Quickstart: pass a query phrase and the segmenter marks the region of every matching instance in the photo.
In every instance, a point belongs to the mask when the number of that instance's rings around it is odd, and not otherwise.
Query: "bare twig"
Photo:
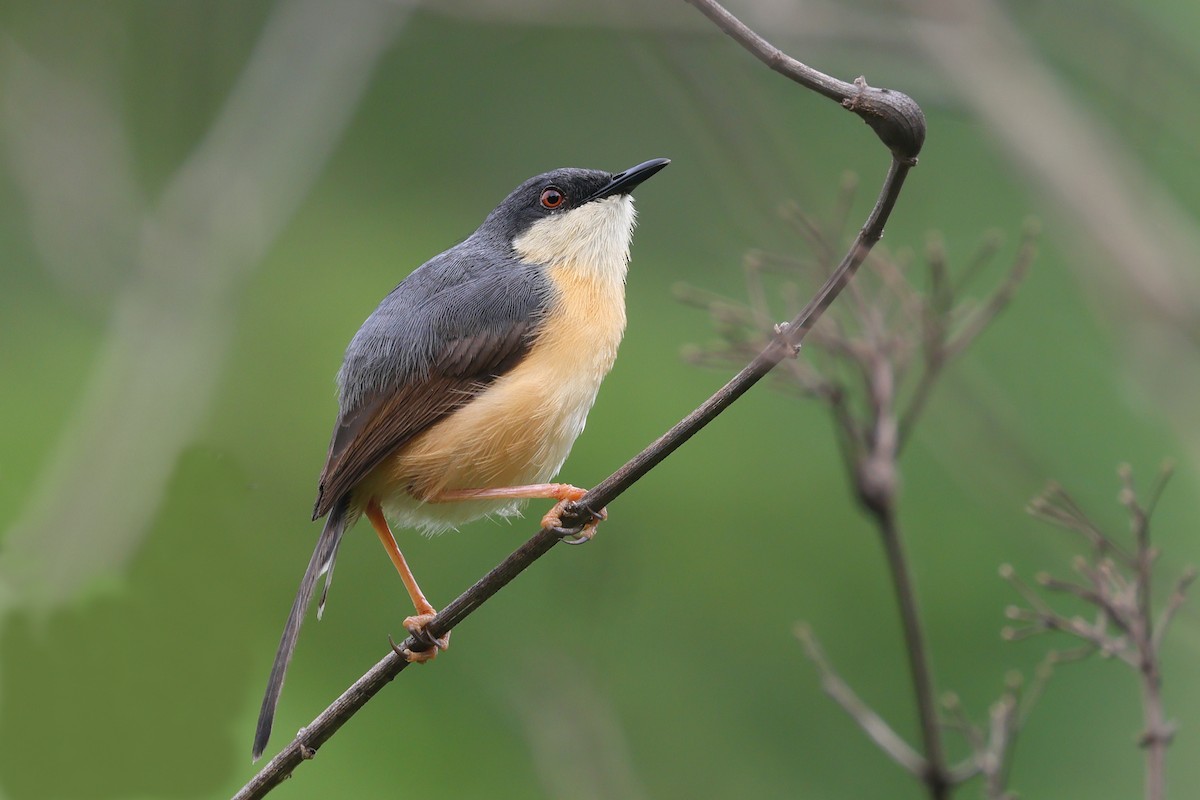
[[[801,643],[809,660],[816,666],[821,679],[822,688],[863,730],[870,739],[889,757],[913,776],[919,779],[926,773],[928,766],[926,759],[918,753],[876,713],[860,699],[850,686],[841,678],[832,665],[807,624],[796,625],[794,632]]]
[[[943,727],[961,734],[972,751],[970,757],[950,769],[950,776],[955,784],[961,783],[977,775],[983,775],[985,797],[989,800],[1012,800],[1016,796],[1007,790],[1008,776],[1012,762],[1012,753],[1020,733],[1027,721],[1032,707],[1041,695],[1053,671],[1053,666],[1061,661],[1060,654],[1050,652],[1036,670],[1033,678],[1027,685],[1019,673],[1013,672],[1006,677],[1004,690],[999,698],[990,708],[986,730],[972,722],[965,713],[957,696],[949,693],[942,701],[949,716]]]
[[[972,343],[1006,306],[1031,264],[1036,228],[1028,226],[1006,278],[979,305],[971,306],[957,295],[966,281],[952,279],[943,251],[933,244],[927,253],[931,290],[927,297],[915,289],[901,256],[873,253],[869,264],[875,283],[867,285],[857,281],[849,287],[850,302],[843,306],[842,322],[826,317],[809,342],[831,361],[818,370],[817,361],[791,362],[780,383],[790,382],[791,390],[819,399],[829,408],[848,475],[861,506],[871,517],[880,535],[895,590],[917,708],[925,765],[920,777],[932,799],[946,797],[953,787],[980,771],[973,766],[951,768],[945,761],[932,669],[897,511],[898,457],[942,369]],[[719,348],[693,348],[688,359],[697,363],[721,363],[745,354],[750,345],[769,336],[761,320],[772,318],[764,278],[768,271],[781,274],[813,272],[814,265],[800,258],[755,251],[747,259],[748,306],[688,287],[679,291],[685,301],[708,309],[724,342]],[[789,204],[781,212],[811,252],[818,270],[832,251],[831,238],[821,224]],[[978,273],[998,249],[996,237],[988,239],[966,271]],[[914,388],[906,388],[905,379],[918,364]]]
[[[849,281],[879,238],[924,140],[924,117],[918,105],[903,94],[869,87],[862,79],[851,85],[824,76],[781,53],[752,32],[715,2],[689,0],[729,33],[733,25],[740,34],[733,37],[762,59],[762,48],[768,48],[777,62],[798,73],[779,70],[803,85],[814,90],[813,80],[827,89],[819,92],[842,101],[844,106],[866,119],[894,155],[873,209],[845,256],[817,293],[792,321],[781,325],[760,353],[721,389],[680,422],[568,508],[562,516],[564,527],[578,526],[592,517],[589,509],[602,509],[690,438],[786,358],[793,356],[808,333]],[[314,757],[318,747],[407,665],[401,659],[389,654],[331,705],[237,794],[237,800],[262,797],[283,780],[304,760]],[[560,534],[543,529],[435,616],[425,629],[434,638],[451,630],[558,542]],[[417,651],[429,646],[410,637],[401,646]]]
[[[1057,483],[1050,483],[1042,494],[1032,500],[1026,510],[1032,515],[1057,526],[1081,534],[1098,554],[1112,554],[1128,565],[1134,564],[1135,557],[1119,543],[1107,536]]]
[[[262,797],[288,777],[299,764],[314,757],[319,748],[361,708],[388,683],[410,664],[394,652],[390,652],[309,724],[299,731],[293,741],[261,769],[258,774],[236,794],[234,800],[248,800]],[[558,542],[558,534],[543,529],[437,614],[427,629],[435,638],[439,638],[472,612]],[[430,644],[410,636],[398,647],[416,651],[426,649]]]
[[[1186,599],[1186,592],[1197,577],[1197,568],[1188,566],[1177,581],[1174,589],[1168,599],[1155,625],[1151,643],[1153,648],[1156,653],[1161,649],[1162,641],[1164,635],[1175,615]]]
[[[945,275],[944,252],[932,248],[928,258],[930,266],[932,291],[931,302],[925,317],[924,356],[921,375],[902,413],[899,425],[900,447],[906,443],[916,420],[924,409],[933,387],[945,366],[960,355],[994,320],[1008,304],[1026,275],[1036,254],[1037,227],[1028,223],[1017,255],[1005,281],[955,330],[951,329],[950,320],[955,314],[954,304],[956,295],[996,252],[997,246],[995,238],[987,239],[961,277],[951,287]]]
[[[1018,673],[1011,673],[1006,681],[1005,691],[991,709],[989,715],[989,729],[987,746],[976,755],[985,781],[985,796],[992,800],[1008,800],[1015,797],[1007,788],[1012,762],[1011,755],[1021,731],[1029,718],[1030,711],[1043,692],[1057,662],[1057,655],[1051,652],[1035,670],[1033,678],[1026,689],[1022,676]]]
[[[915,589],[905,553],[902,536],[893,506],[889,504],[885,509],[875,512],[892,577],[906,643],[906,650],[915,693],[925,755],[928,762],[925,772],[920,776],[929,789],[931,797],[938,798],[947,797],[952,783],[945,757],[939,725],[932,674],[927,646],[916,599]]]
[[[924,769],[919,775],[931,798],[947,798],[952,788],[984,770],[975,763],[990,753],[987,779],[995,797],[1002,797],[1006,764],[992,761],[1009,758],[1016,722],[993,723],[993,736],[1009,737],[979,746],[972,762],[951,767],[945,759],[931,666],[896,507],[899,452],[943,368],[973,342],[1007,304],[1032,262],[1035,230],[1029,225],[1007,276],[981,304],[964,313],[967,306],[956,294],[964,282],[951,280],[943,252],[933,245],[927,255],[932,293],[927,298],[914,289],[902,264],[891,256],[874,254],[869,264],[880,287],[875,291],[853,283],[846,325],[826,318],[811,343],[832,359],[831,369],[851,374],[865,400],[852,405],[846,379],[824,375],[812,361],[789,365],[794,389],[824,401],[833,417],[837,440],[859,501],[878,529],[894,585],[913,685],[924,755]],[[801,260],[756,252],[747,264],[746,275],[750,291],[749,308],[702,292],[685,291],[687,301],[710,308],[725,340],[725,349],[693,352],[693,361],[716,361],[741,353],[757,333],[743,328],[762,324],[757,321],[770,317],[761,265],[766,264],[799,272],[809,267]],[[820,225],[788,205],[783,211],[820,262],[830,248]],[[977,272],[997,248],[993,236],[967,270]],[[917,359],[921,362],[915,388],[904,392],[904,377]],[[1015,702],[1002,698],[998,707],[1015,709]],[[895,747],[881,745],[886,754],[896,761]],[[845,693],[838,691],[839,701],[846,708]],[[857,709],[852,714],[862,724],[862,711]]]
[[[1006,277],[979,305],[971,307],[957,295],[967,280],[952,280],[943,251],[932,245],[927,255],[932,291],[927,297],[914,287],[903,255],[873,253],[869,264],[874,284],[851,283],[841,320],[824,318],[809,342],[830,362],[791,362],[778,383],[820,400],[829,408],[846,469],[858,500],[879,531],[896,594],[921,734],[924,767],[918,776],[934,800],[948,796],[952,788],[980,770],[952,770],[946,763],[930,659],[896,508],[899,454],[941,371],[970,345],[1006,306],[1031,265],[1037,229],[1029,225]],[[792,204],[784,204],[780,212],[812,255],[812,259],[754,251],[744,262],[749,302],[741,303],[687,287],[679,291],[685,301],[708,309],[723,343],[718,348],[692,348],[687,357],[695,363],[725,363],[752,353],[758,342],[769,340],[771,312],[765,280],[780,275],[802,277],[831,269],[834,236],[819,222]],[[983,269],[998,249],[996,237],[990,238],[966,270],[967,279]],[[911,388],[905,381],[916,363],[919,374]],[[775,55],[760,47],[759,57],[774,64]],[[879,745],[895,761],[895,747]],[[862,726],[862,709],[851,712]],[[838,690],[839,701],[846,708],[845,693]],[[730,31],[737,39],[745,32]],[[854,190],[847,184],[844,197]]]
[[[1140,502],[1127,464],[1118,470],[1122,485],[1119,499],[1129,515],[1132,550],[1098,527],[1062,488],[1053,484],[1029,506],[1034,515],[1082,535],[1092,549],[1089,557],[1077,557],[1073,565],[1083,583],[1039,574],[1037,582],[1044,590],[1069,595],[1097,609],[1097,620],[1091,624],[1077,616],[1068,618],[1056,611],[1009,570],[1004,574],[1023,596],[1030,608],[1010,608],[1009,617],[1029,624],[1026,628],[1005,630],[1008,638],[1022,638],[1049,630],[1065,633],[1085,643],[1078,655],[1098,654],[1117,657],[1138,674],[1142,693],[1143,731],[1138,741],[1145,751],[1145,800],[1161,800],[1165,795],[1165,755],[1174,733],[1174,725],[1166,720],[1161,693],[1162,680],[1160,654],[1164,633],[1197,573],[1189,566],[1177,580],[1157,620],[1153,614],[1153,570],[1158,552],[1151,544],[1150,519],[1171,468],[1165,465],[1147,503]]]
[[[839,102],[867,122],[893,154],[896,160],[912,165],[924,142],[925,132],[924,116],[917,104],[907,97],[895,91],[869,87],[861,77],[852,84],[830,77],[792,58],[765,40],[714,0],[687,0],[723,31],[770,68],[809,89]]]

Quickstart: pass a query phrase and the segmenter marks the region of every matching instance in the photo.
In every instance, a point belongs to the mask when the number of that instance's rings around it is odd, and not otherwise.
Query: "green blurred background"
[[[308,514],[335,409],[333,377],[348,339],[382,296],[413,267],[465,236],[519,180],[560,165],[621,169],[655,156],[674,164],[642,189],[628,291],[629,335],[562,477],[584,487],[609,474],[729,377],[682,364],[681,347],[714,338],[706,315],[671,299],[678,280],[736,297],[744,294],[741,258],[749,248],[796,249],[775,211],[787,199],[823,218],[847,169],[863,178],[853,219],[862,219],[888,158],[860,121],[766,70],[676,0],[395,3],[3,0],[0,20],[0,793],[13,798],[181,798],[229,796],[253,774],[248,752],[261,691],[287,609],[318,530]],[[996,568],[1066,573],[1075,542],[1025,517],[1022,505],[1051,478],[1060,479],[1101,522],[1121,531],[1115,465],[1129,460],[1146,484],[1165,456],[1181,465],[1156,518],[1164,575],[1200,560],[1196,465],[1200,450],[1200,159],[1197,151],[1200,7],[1192,0],[879,1],[821,4],[743,0],[730,7],[788,52],[837,76],[905,90],[924,105],[930,136],[884,242],[920,251],[930,230],[941,231],[953,265],[964,265],[988,230],[1006,232],[996,270],[1012,257],[1026,215],[1043,220],[1042,252],[1014,304],[942,382],[906,457],[902,509],[939,682],[981,720],[1011,668],[1029,672],[1052,641],[1002,642],[1003,609],[1016,599]],[[874,532],[854,508],[823,409],[758,388],[619,500],[592,545],[557,549],[459,628],[451,651],[433,666],[406,671],[277,792],[277,797],[600,798],[924,796],[822,693],[790,630],[807,619],[842,673],[902,733],[915,740],[915,721],[892,595]],[[1060,669],[1019,743],[1012,785],[1030,797],[1139,797],[1139,703],[1134,675],[1114,663],[1092,661]],[[271,754],[381,655],[408,610],[402,588],[372,537],[358,529],[346,542],[324,622],[306,625],[282,700]],[[512,524],[483,521],[431,541],[406,532],[400,541],[435,605],[448,601],[532,533],[537,510]],[[1167,713],[1182,724],[1168,762],[1176,798],[1200,786],[1200,616],[1186,608],[1165,651]]]

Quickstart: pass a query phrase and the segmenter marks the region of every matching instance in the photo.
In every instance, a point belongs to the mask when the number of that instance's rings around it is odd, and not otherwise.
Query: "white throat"
[[[587,203],[572,210],[538,220],[528,230],[513,241],[514,250],[523,260],[551,267],[565,266],[591,274],[594,278],[624,281],[627,269],[632,231],[636,216],[631,195],[616,195]]]

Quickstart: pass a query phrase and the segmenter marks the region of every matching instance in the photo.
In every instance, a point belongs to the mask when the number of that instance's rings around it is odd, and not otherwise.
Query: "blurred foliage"
[[[710,335],[704,316],[670,298],[676,281],[738,297],[745,251],[788,247],[774,210],[787,199],[817,217],[837,198],[843,170],[859,172],[865,188],[849,219],[861,218],[887,158],[863,124],[754,63],[681,4],[560,4],[539,19],[535,3],[462,2],[404,15],[349,122],[294,214],[222,300],[215,379],[197,398],[203,413],[153,498],[103,497],[114,508],[143,501],[152,515],[117,569],[98,573],[66,603],[33,607],[16,586],[72,555],[66,547],[0,573],[0,792],[14,798],[222,797],[250,777],[249,744],[267,667],[317,529],[307,517],[335,408],[332,382],[344,345],[378,300],[412,268],[469,233],[507,191],[527,176],[562,164],[620,169],[655,156],[672,157],[672,167],[639,192],[626,342],[562,478],[585,487],[609,473],[724,382],[725,374],[684,365],[679,348]],[[465,624],[437,665],[407,671],[284,786],[279,797],[919,797],[918,792],[824,696],[791,631],[797,619],[809,620],[844,676],[906,736],[915,730],[893,601],[873,532],[853,507],[823,408],[756,390],[621,499],[592,545],[557,550]],[[895,30],[895,48],[857,39],[827,15],[763,29],[781,48],[827,71],[905,90],[924,104],[931,134],[884,240],[893,251],[919,246],[937,228],[950,259],[966,259],[987,229],[1010,231],[997,262],[1010,261],[1029,212],[1046,218],[1041,254],[1014,304],[944,376],[905,456],[902,511],[939,679],[978,720],[1012,668],[1033,669],[1043,646],[1000,640],[1011,589],[996,577],[1001,562],[1030,575],[1069,552],[1023,516],[1024,502],[1054,476],[1090,509],[1111,508],[1112,469],[1123,460],[1147,470],[1171,455],[1179,472],[1156,517],[1156,538],[1169,564],[1200,563],[1195,430],[1184,424],[1197,402],[1197,363],[1161,346],[1163,333],[1133,328],[1120,283],[1070,215],[929,62],[904,44],[900,4],[846,3],[847,15]],[[0,90],[5,156],[0,165],[0,560],[30,499],[50,489],[82,542],[102,509],[72,502],[83,486],[53,485],[53,465],[130,286],[143,220],[213,125],[281,3],[8,0],[0,6]],[[1174,198],[1194,227],[1200,213],[1193,104],[1164,104],[1131,75],[1195,75],[1200,12],[1192,0],[1088,4],[1060,1],[1011,3],[1012,18],[1046,68],[1105,129],[1106,140]],[[1029,796],[1134,797],[1140,784],[1138,699],[1119,675],[1088,663],[1054,679],[1019,746],[1012,785]],[[324,622],[305,627],[276,722],[275,749],[380,656],[407,611],[403,588],[369,536],[348,537]],[[528,521],[477,523],[431,541],[408,533],[400,541],[435,605],[453,597],[533,531]],[[1182,724],[1167,766],[1176,790],[1199,785],[1200,691],[1190,679],[1200,661],[1200,621],[1185,607],[1164,656],[1167,712]],[[22,158],[21,141],[100,119],[110,128],[74,132],[79,143],[110,137],[127,156],[87,170],[87,151],[40,166]],[[80,214],[79,238],[56,250],[47,223]],[[159,307],[165,325],[203,298],[184,290]],[[19,93],[34,70],[62,93]],[[123,454],[156,444],[134,430],[117,440]],[[122,192],[102,192],[105,171],[127,171]],[[555,739],[589,743],[568,756],[554,751]],[[253,222],[253,201],[228,213]],[[44,99],[57,115],[31,114]]]

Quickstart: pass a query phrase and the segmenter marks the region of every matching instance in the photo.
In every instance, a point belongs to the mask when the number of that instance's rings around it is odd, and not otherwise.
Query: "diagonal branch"
[[[818,292],[791,322],[779,325],[777,334],[747,366],[699,407],[580,499],[563,514],[563,527],[579,526],[591,516],[587,509],[604,508],[700,430],[787,357],[794,356],[808,332],[844,288],[880,237],[925,137],[924,116],[916,103],[901,93],[869,87],[861,78],[850,85],[815,72],[773,48],[713,1],[689,0],[726,31],[728,25],[740,26],[734,38],[761,59],[764,46],[775,54],[769,65],[806,87],[843,102],[843,106],[868,119],[894,156],[873,209],[846,255]],[[401,657],[389,653],[304,729],[235,796],[235,800],[259,799],[285,779],[302,761],[310,758],[344,723],[408,665]],[[561,534],[544,528],[435,616],[426,629],[427,634],[437,638],[454,628],[509,582],[557,544]],[[400,645],[414,651],[426,649],[429,643],[409,637]]]
[[[924,757],[913,749],[893,728],[862,700],[836,671],[808,626],[802,624],[797,626],[794,632],[801,643],[809,660],[816,666],[820,676],[822,687],[860,727],[864,732],[884,753],[913,776],[919,779],[928,771],[928,763]]]
[[[261,769],[259,773],[236,794],[233,800],[248,800],[262,797],[287,778],[302,761],[313,758],[320,747],[374,696],[410,664],[395,652],[390,652],[360,678],[308,725],[299,731],[293,741]],[[437,637],[465,618],[557,543],[559,536],[548,530],[541,530],[457,598],[442,609],[426,629]],[[429,644],[410,636],[397,648],[418,651],[428,648]]]
[[[808,89],[838,102],[861,117],[876,133],[897,159],[913,165],[923,144],[926,130],[923,112],[911,98],[892,90],[869,87],[861,76],[851,84],[826,75],[796,60],[769,43],[714,0],[687,0],[723,31],[770,68]]]

